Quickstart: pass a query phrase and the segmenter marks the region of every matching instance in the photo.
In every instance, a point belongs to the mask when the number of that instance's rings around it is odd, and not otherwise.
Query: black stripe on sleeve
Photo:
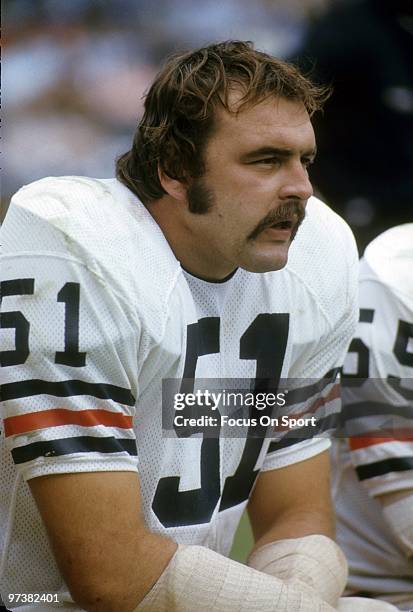
[[[397,472],[411,470],[413,469],[413,456],[411,457],[392,458],[356,467],[357,474],[360,481],[366,480],[373,477],[383,475],[392,472]]]
[[[270,443],[267,453],[268,454],[272,453],[306,440],[309,440],[315,437],[319,437],[321,434],[336,428],[339,421],[339,413],[334,413],[322,419],[317,419],[315,426],[310,425],[290,430],[279,440]],[[289,416],[294,417],[294,414]]]
[[[337,376],[341,369],[342,368],[334,368],[328,372],[325,376],[314,383],[306,386],[290,389],[288,393],[288,399],[287,404],[292,405],[301,403],[312,397],[316,400],[320,393],[328,386],[337,382]]]
[[[105,438],[89,436],[78,437],[46,441],[32,443],[21,447],[13,448],[12,454],[15,465],[30,461],[39,457],[53,457],[76,453],[88,453],[92,452],[105,453],[113,453],[126,452],[130,455],[137,456],[136,439],[118,439],[111,436]]]
[[[82,395],[87,395],[101,399],[109,399],[125,405],[132,406],[135,404],[135,399],[130,389],[102,383],[90,383],[80,380],[69,380],[58,382],[53,382],[35,379],[20,382],[10,383],[2,385],[1,390],[1,397],[3,401],[43,394],[59,397],[68,397]]]
[[[399,416],[408,419],[413,419],[413,407],[408,405],[393,405],[383,402],[367,401],[365,402],[360,402],[352,404],[345,404],[343,409],[341,418],[343,422],[370,416],[378,416],[385,415],[390,417],[393,416]]]

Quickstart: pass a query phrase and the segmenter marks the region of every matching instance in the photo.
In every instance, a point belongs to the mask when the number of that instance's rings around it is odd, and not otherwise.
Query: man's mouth
[[[279,207],[276,214],[270,214],[258,224],[254,231],[248,236],[248,240],[256,240],[261,234],[267,230],[273,230],[274,232],[273,239],[276,231],[285,233],[280,239],[283,240],[293,240],[305,216],[305,207],[301,204],[297,202],[290,202]],[[290,236],[286,237],[289,232]]]
[[[286,230],[290,230],[294,227],[295,223],[292,219],[285,219],[272,224],[269,228],[274,229]]]

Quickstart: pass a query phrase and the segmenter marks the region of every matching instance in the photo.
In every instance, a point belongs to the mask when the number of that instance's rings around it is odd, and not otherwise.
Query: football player
[[[345,387],[343,416],[344,429],[341,433],[350,435],[349,439],[338,439],[333,443],[334,487],[338,521],[337,537],[349,561],[348,592],[363,593],[390,601],[403,610],[412,610],[413,604],[413,343],[413,223],[407,223],[386,231],[370,243],[360,264],[360,318],[356,336],[351,345],[345,368],[349,385]]]
[[[313,196],[307,170],[315,155],[315,139],[310,117],[327,96],[290,65],[254,50],[250,43],[228,41],[174,57],[164,66],[147,95],[144,113],[130,150],[117,162],[117,179],[47,178],[21,189],[13,199],[3,228],[2,305],[4,383],[1,459],[2,596],[7,606],[21,610],[54,609],[112,612],[192,610],[329,611],[336,606],[346,580],[346,560],[334,541],[329,486],[328,431],[338,414],[337,375],[356,324],[357,254],[353,237],[345,222]],[[308,381],[291,390],[290,411],[314,415],[317,426],[267,435],[267,426],[245,427],[244,436],[231,436],[217,428],[169,426],[168,384],[172,381],[182,398],[201,391],[203,381],[246,380],[254,393],[278,389],[280,379]],[[247,567],[227,558],[239,517],[247,506],[257,541]],[[249,417],[259,421],[258,409],[251,407]],[[206,409],[198,404],[191,412],[199,415]],[[221,405],[204,416],[220,415]]]

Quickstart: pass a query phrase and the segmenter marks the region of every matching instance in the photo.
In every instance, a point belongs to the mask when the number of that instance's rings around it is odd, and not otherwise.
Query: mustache
[[[275,224],[285,221],[291,221],[294,223],[292,235],[292,239],[294,238],[299,226],[305,218],[305,207],[301,202],[295,201],[290,201],[282,204],[276,209],[268,214],[257,226],[248,237],[248,239],[253,240],[258,237],[261,232]]]

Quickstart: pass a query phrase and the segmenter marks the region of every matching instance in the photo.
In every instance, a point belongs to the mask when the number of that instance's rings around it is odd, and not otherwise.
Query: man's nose
[[[285,175],[280,190],[279,195],[281,199],[296,198],[303,200],[306,200],[312,196],[313,192],[313,188],[309,178],[307,168],[299,161],[293,161],[285,169]]]

